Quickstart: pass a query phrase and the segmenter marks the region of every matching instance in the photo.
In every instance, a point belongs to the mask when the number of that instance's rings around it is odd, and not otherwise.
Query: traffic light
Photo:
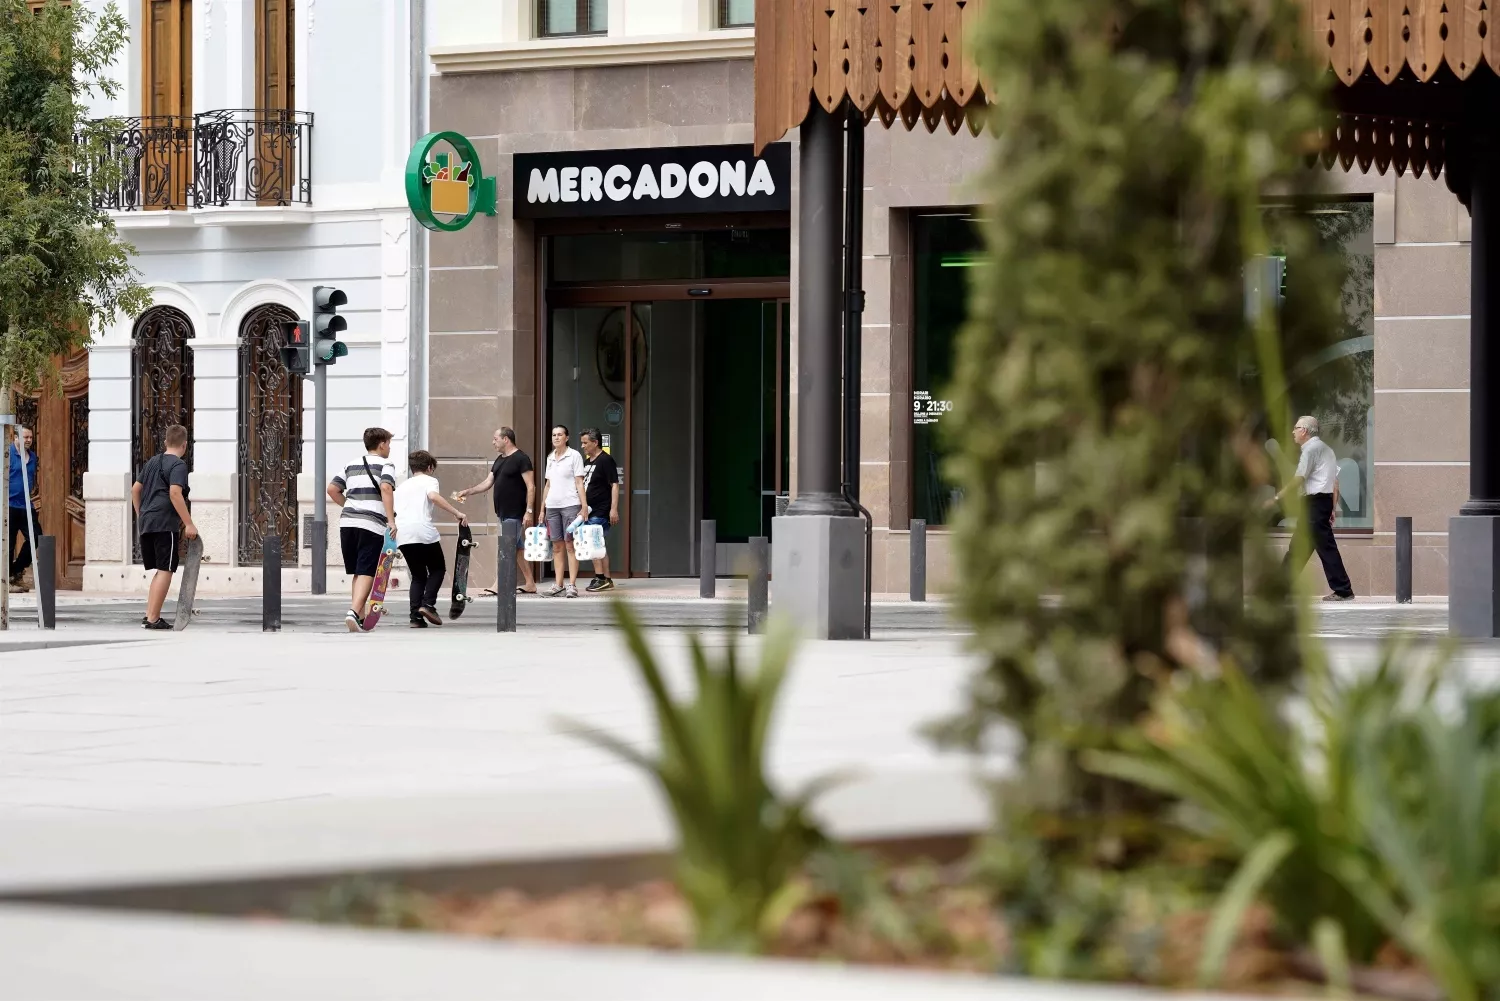
[[[347,304],[347,296],[341,289],[325,286],[316,286],[313,290],[313,355],[317,365],[330,365],[335,363],[337,358],[347,356],[349,348],[337,338],[347,329],[346,320],[336,312],[339,307]]]
[[[283,345],[279,350],[282,363],[291,375],[308,375],[311,371],[311,346],[309,340],[309,324],[305,321],[287,321],[280,324],[283,335]]]

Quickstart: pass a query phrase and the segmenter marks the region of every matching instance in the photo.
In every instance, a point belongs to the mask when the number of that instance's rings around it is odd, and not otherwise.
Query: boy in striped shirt
[[[335,475],[327,488],[328,497],[343,509],[340,518],[340,539],[346,573],[352,576],[351,606],[345,617],[346,626],[352,633],[361,630],[387,530],[395,532],[394,492],[396,484],[396,467],[389,459],[392,434],[381,427],[365,429],[363,440],[366,454]]]

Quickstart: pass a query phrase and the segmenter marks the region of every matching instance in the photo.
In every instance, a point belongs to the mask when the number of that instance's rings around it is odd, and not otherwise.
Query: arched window
[[[264,539],[274,536],[281,538],[283,566],[297,566],[299,536],[297,490],[302,451],[302,377],[289,375],[281,361],[279,350],[286,343],[281,324],[296,321],[296,316],[284,306],[269,304],[252,309],[241,325],[239,355],[239,474],[238,557],[241,566],[261,564]]]
[[[191,469],[193,450],[193,356],[190,342],[194,335],[192,324],[185,314],[173,307],[157,306],[145,311],[136,322],[133,333],[132,358],[132,476],[138,476],[147,459],[163,450],[166,429],[175,423],[185,426],[189,431],[187,460]],[[137,538],[134,559],[140,561]]]

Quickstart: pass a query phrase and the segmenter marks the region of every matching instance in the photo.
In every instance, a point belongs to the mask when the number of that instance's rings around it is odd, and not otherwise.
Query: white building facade
[[[87,463],[81,490],[87,541],[81,584],[87,590],[135,590],[146,581],[135,550],[130,488],[138,467],[159,449],[166,426],[180,422],[191,430],[191,502],[209,560],[202,578],[206,589],[237,589],[257,581],[266,537],[281,538],[287,587],[306,588],[314,477],[314,379],[288,376],[279,359],[283,321],[311,316],[311,289],[324,284],[345,290],[349,354],[328,371],[329,466],[360,454],[363,429],[379,425],[394,433],[393,458],[403,464],[413,433],[420,435],[420,410],[408,393],[423,338],[411,335],[422,314],[421,234],[405,204],[402,173],[413,138],[413,59],[421,59],[423,9],[420,0],[119,0],[130,23],[130,42],[116,67],[121,93],[95,110],[120,124],[112,151],[121,178],[105,198],[154,303],[149,311],[95,334],[89,357]],[[335,527],[328,562],[340,563]]]

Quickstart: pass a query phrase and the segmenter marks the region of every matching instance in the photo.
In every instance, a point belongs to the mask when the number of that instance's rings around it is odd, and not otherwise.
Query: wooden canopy
[[[942,123],[955,133],[965,125],[976,134],[982,126],[987,92],[968,41],[985,8],[984,0],[756,0],[755,140],[758,151],[802,122],[813,98],[832,112],[847,98],[868,117],[878,117],[888,127],[899,119],[908,130],[921,121],[930,132]],[[1341,84],[1334,90],[1341,117],[1322,154],[1326,165],[1437,175],[1455,158],[1449,129],[1464,120],[1462,83],[1483,67],[1485,73],[1500,73],[1500,28],[1487,0],[1303,0],[1304,22],[1315,52]]]
[[[899,118],[908,130],[921,120],[931,132],[942,122],[955,133],[966,124],[977,134],[983,118],[975,112],[986,104],[978,66],[967,43],[984,9],[984,0],[756,0],[755,139],[757,152],[803,122],[813,96],[831,113],[847,98],[868,117],[877,114],[888,128]]]

